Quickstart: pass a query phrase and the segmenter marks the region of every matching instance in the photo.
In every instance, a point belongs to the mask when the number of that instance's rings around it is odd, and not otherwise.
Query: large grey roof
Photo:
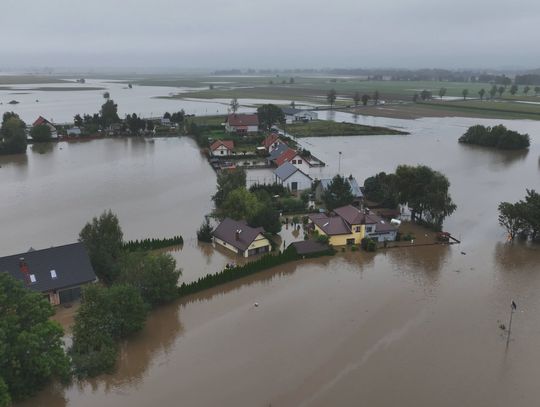
[[[302,112],[302,110],[290,107],[285,107],[281,109],[285,115],[294,115],[294,114]]]
[[[346,177],[345,179],[347,180],[350,186],[351,193],[352,193],[355,198],[363,198],[363,193],[356,180],[354,177]],[[322,186],[323,191],[327,189],[332,181],[332,179],[321,179],[320,182],[321,188]]]
[[[36,291],[43,292],[76,286],[96,280],[96,276],[90,262],[89,256],[83,243],[73,243],[73,244],[26,252],[0,258],[0,272],[6,272],[16,279],[21,281],[26,284],[29,288]],[[35,283],[27,284],[25,276],[20,269],[20,259],[23,258],[28,268],[28,273],[35,276]],[[52,279],[51,270],[55,271],[57,277]]]
[[[216,228],[213,233],[214,236],[243,251],[247,250],[259,234],[266,232],[262,227],[254,228],[248,226],[246,222],[242,220],[238,221],[226,217]],[[238,240],[236,237],[236,231],[240,231]]]
[[[278,177],[283,181],[284,181],[298,171],[300,171],[298,168],[289,162],[286,162],[283,164],[275,170],[274,169],[274,174]]]
[[[283,143],[281,144],[279,144],[270,154],[268,158],[270,161],[275,159],[285,152],[288,148],[289,148],[287,144]]]

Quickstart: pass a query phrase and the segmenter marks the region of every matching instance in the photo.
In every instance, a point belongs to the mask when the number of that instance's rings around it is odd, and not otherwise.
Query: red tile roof
[[[33,124],[33,126],[35,126],[47,124],[52,124],[49,121],[41,116],[39,116],[35,121]]]
[[[230,150],[234,149],[234,141],[230,140],[217,140],[210,146],[210,150],[213,151],[214,151],[221,146],[223,146]]]
[[[281,139],[280,141],[279,135],[275,133],[272,133],[269,135],[263,140],[262,145],[268,150],[272,144],[279,141],[281,143],[285,144]]]
[[[239,127],[244,126],[259,126],[258,114],[234,114],[229,114],[227,118],[227,123],[231,126]]]
[[[282,164],[291,160],[297,154],[296,150],[289,148],[284,153],[279,156],[274,160],[276,164],[279,168]]]

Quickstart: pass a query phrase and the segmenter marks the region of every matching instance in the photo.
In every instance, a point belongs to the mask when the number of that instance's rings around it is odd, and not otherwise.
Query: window
[[[30,282],[32,283],[36,283],[36,281],[37,281],[35,276],[34,274],[30,274]]]
[[[50,274],[52,279],[56,279],[57,278],[57,274],[55,270],[50,270]]]
[[[298,160],[297,164],[298,162],[298,164],[302,164],[302,160]]]
[[[296,160],[292,160],[292,164],[296,164],[298,162]]]
[[[361,228],[360,226],[355,226],[355,232],[358,233],[360,232]]]
[[[222,156],[224,153],[224,151],[222,150],[220,152]]]

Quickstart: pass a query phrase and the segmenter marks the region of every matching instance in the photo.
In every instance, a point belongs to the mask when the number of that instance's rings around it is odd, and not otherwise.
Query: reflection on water
[[[464,154],[470,154],[475,156],[479,159],[484,159],[483,157],[487,158],[489,161],[488,165],[491,170],[503,170],[507,167],[515,163],[525,160],[530,150],[502,150],[480,146],[463,144],[459,145],[464,149]]]
[[[40,154],[44,154],[52,152],[56,145],[56,143],[50,142],[46,142],[44,143],[33,143],[30,147],[31,151],[35,153]]]

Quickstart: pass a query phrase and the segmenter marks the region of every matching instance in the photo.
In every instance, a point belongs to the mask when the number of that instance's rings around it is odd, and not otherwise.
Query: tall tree
[[[378,90],[375,90],[374,94],[373,95],[374,104],[377,105],[378,105],[379,99],[380,99],[380,95]]]
[[[229,193],[234,190],[241,187],[246,187],[246,174],[245,170],[241,169],[237,169],[231,171],[223,172],[219,173],[217,177],[217,189],[216,194],[212,196],[215,206],[219,209],[223,204]]]
[[[358,106],[361,100],[361,97],[360,92],[356,91],[354,94],[352,99],[353,99],[354,105],[355,107],[359,107]]]
[[[463,99],[464,100],[466,100],[467,97],[469,92],[468,89],[463,89],[462,93]]]
[[[368,101],[370,100],[370,96],[366,94],[363,94],[362,97],[362,102],[363,106],[367,106]]]
[[[499,95],[499,98],[501,98],[503,93],[504,93],[506,89],[505,86],[499,86],[499,89],[498,87],[497,91]]]
[[[480,97],[481,101],[483,101],[484,96],[486,92],[484,88],[482,88],[478,93]]]
[[[260,125],[265,129],[269,129],[275,124],[281,124],[285,123],[285,116],[281,108],[273,104],[265,104],[257,108],[257,113]]]
[[[513,84],[510,88],[510,92],[513,97],[518,91],[518,86],[515,84]]]
[[[79,235],[79,240],[83,242],[89,254],[92,265],[99,279],[106,284],[110,284],[114,282],[118,276],[119,272],[118,261],[122,255],[123,245],[123,233],[120,227],[117,216],[109,210],[101,214],[99,218],[95,217],[88,223],[84,226]]]
[[[528,93],[531,89],[531,87],[527,85],[527,86],[524,87],[523,92],[526,96]]]
[[[446,95],[447,89],[445,87],[441,87],[439,91],[439,96],[442,101],[442,98]]]
[[[103,126],[107,127],[114,123],[120,122],[120,119],[118,115],[118,108],[112,99],[108,99],[101,107],[100,115]]]
[[[335,89],[330,89],[327,94],[327,100],[331,107],[332,109],[337,97],[337,95]]]
[[[27,144],[26,135],[26,125],[19,117],[19,116],[12,112],[6,112],[3,116],[3,120],[0,129],[0,154],[14,154],[25,153]]]
[[[255,195],[244,188],[246,187],[240,187],[230,192],[227,196],[218,214],[221,217],[227,217],[238,220],[247,219],[252,217],[260,210],[261,206]]]
[[[351,187],[349,183],[346,178],[338,174],[332,180],[323,194],[322,199],[324,203],[327,210],[332,210],[339,207],[351,204],[354,199],[354,197],[351,191]]]
[[[236,97],[234,97],[231,101],[229,105],[230,111],[233,111],[231,112],[235,113],[238,111],[239,107],[240,106],[238,101]]]
[[[491,100],[492,99],[494,99],[497,92],[497,86],[495,85],[493,85],[490,90],[489,92]]]
[[[69,361],[63,350],[63,331],[60,325],[49,318],[54,314],[53,308],[41,294],[30,290],[20,282],[11,277],[8,273],[0,272],[0,309],[2,313],[0,320],[0,400],[16,400],[32,396],[54,378],[68,379],[69,373]]]
[[[522,213],[519,204],[514,204],[507,202],[501,202],[498,207],[499,215],[498,219],[501,226],[505,227],[508,233],[509,240],[513,240],[516,236],[523,228],[525,224],[522,217]]]

